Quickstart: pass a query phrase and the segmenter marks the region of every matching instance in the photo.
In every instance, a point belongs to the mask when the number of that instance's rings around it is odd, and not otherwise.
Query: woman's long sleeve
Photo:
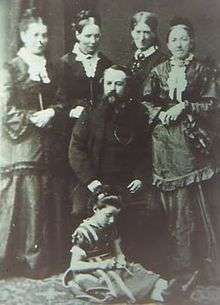
[[[17,140],[21,137],[28,132],[29,128],[33,126],[32,125],[28,118],[32,115],[33,111],[20,108],[17,101],[18,96],[17,98],[14,88],[13,70],[9,68],[11,67],[6,67],[2,72],[3,77],[2,80],[1,88],[2,122],[2,127],[7,133],[11,140]]]
[[[159,80],[155,71],[153,69],[152,71],[147,78],[144,83],[143,90],[144,101],[142,103],[146,111],[146,113],[149,119],[149,124],[152,124],[158,116],[160,112],[162,109],[161,99],[159,97],[160,88],[159,85]]]
[[[202,71],[200,73],[200,92],[198,100],[196,98],[188,101],[186,101],[186,107],[187,113],[199,115],[207,114],[212,111],[215,110],[219,109],[218,96],[219,89],[219,85],[218,74],[216,70],[208,67],[203,67]]]

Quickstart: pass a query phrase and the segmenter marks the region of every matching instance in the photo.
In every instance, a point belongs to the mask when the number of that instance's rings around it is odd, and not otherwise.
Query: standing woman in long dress
[[[1,173],[0,196],[0,259],[1,273],[6,274],[16,274],[32,277],[43,277],[48,275],[50,266],[48,258],[49,253],[48,234],[48,213],[50,205],[54,204],[52,195],[56,191],[50,189],[49,170],[54,166],[51,166],[52,157],[51,152],[57,148],[50,149],[50,140],[54,137],[53,129],[56,119],[62,112],[62,106],[53,104],[55,91],[52,72],[45,56],[45,52],[48,40],[48,31],[47,26],[35,9],[30,9],[24,12],[19,25],[20,37],[23,45],[18,52],[16,57],[7,63],[2,74],[4,81],[1,88],[1,108],[2,112],[1,131],[1,146],[0,165]]]
[[[96,102],[97,95],[100,94],[100,90],[101,86],[100,82],[103,76],[103,73],[105,69],[111,66],[111,62],[99,49],[101,37],[101,20],[98,14],[90,10],[83,10],[77,14],[72,24],[73,30],[73,40],[74,42],[73,49],[62,57],[59,64],[58,64],[60,76],[60,86],[58,94],[59,98],[63,101],[68,108],[68,116],[71,118],[78,118],[82,110],[82,107],[94,107]]]
[[[81,10],[75,17],[72,24],[73,30],[73,38],[74,44],[72,50],[63,56],[58,64],[58,75],[60,80],[57,95],[58,99],[65,105],[66,113],[66,125],[64,137],[65,142],[64,147],[65,156],[68,156],[68,149],[73,126],[84,108],[92,110],[96,106],[98,94],[101,94],[102,80],[104,70],[111,66],[111,61],[99,51],[101,36],[101,19],[93,10]],[[80,208],[71,198],[71,209],[70,213],[72,214],[70,221],[71,231],[73,230],[72,226],[76,227],[87,214],[81,211]],[[66,191],[71,197],[76,184],[76,178],[71,168],[67,169],[67,175],[69,178],[67,182],[67,187],[71,189]],[[66,164],[68,165],[68,160],[66,160]]]
[[[166,55],[162,52],[158,35],[158,19],[155,13],[144,11],[140,11],[135,14],[132,18],[130,24],[130,28],[132,40],[133,46],[134,44],[135,51],[129,64],[131,70],[133,75],[133,85],[134,89],[140,98],[142,97],[143,89],[143,84],[151,69],[166,59]]]
[[[167,216],[169,235],[169,251],[168,255],[170,272],[179,273],[189,272],[196,268],[203,269],[208,265],[216,271],[218,252],[215,233],[210,215],[210,211],[217,189],[214,185],[219,171],[219,154],[215,152],[219,144],[215,122],[219,115],[219,105],[217,93],[217,86],[216,71],[203,62],[197,59],[194,53],[194,31],[190,22],[182,18],[174,18],[171,23],[167,38],[167,45],[171,54],[170,58],[153,69],[145,84],[145,106],[153,129],[152,133],[153,149],[153,183],[160,194],[161,202]]]
[[[132,257],[131,258],[140,261],[145,265],[150,265],[156,270],[161,271],[161,267],[163,259],[162,250],[163,252],[163,242],[164,238],[161,232],[163,232],[163,222],[165,219],[161,210],[158,204],[157,195],[151,185],[151,172],[149,167],[148,177],[146,177],[146,189],[142,203],[136,207],[136,211],[128,215],[128,223],[125,234],[127,248]],[[145,79],[149,74],[152,68],[159,64],[166,59],[166,55],[162,52],[158,35],[158,18],[156,14],[146,11],[139,11],[132,16],[130,23],[130,32],[134,48],[134,52],[128,65],[131,70],[132,76],[131,84],[133,93],[136,97],[136,100],[141,103],[143,99],[143,87]],[[151,151],[150,147],[151,143],[149,135],[148,147],[149,155],[146,155],[146,159],[150,165],[151,163]],[[137,224],[131,228],[129,224],[132,221]]]

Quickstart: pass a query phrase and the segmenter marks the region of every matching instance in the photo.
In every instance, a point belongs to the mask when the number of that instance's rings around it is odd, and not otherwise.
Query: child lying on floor
[[[69,288],[75,297],[93,303],[109,303],[122,302],[133,303],[150,300],[162,302],[175,300],[187,293],[197,278],[197,273],[194,273],[192,277],[185,283],[177,283],[175,280],[170,283],[159,275],[145,269],[139,264],[127,262],[125,257],[122,252],[120,245],[120,240],[116,228],[116,219],[121,210],[122,204],[120,196],[109,187],[105,186],[97,195],[95,203],[93,207],[94,215],[82,222],[73,234],[73,246],[71,250],[72,254],[70,266],[64,275],[63,282],[64,286]]]

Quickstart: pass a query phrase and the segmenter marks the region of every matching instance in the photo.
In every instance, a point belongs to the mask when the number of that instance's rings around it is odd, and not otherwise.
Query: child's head
[[[116,190],[114,190],[109,186],[102,186],[99,191],[98,191],[96,196],[96,200],[93,206],[93,210],[95,214],[94,217],[95,217],[98,224],[102,227],[107,227],[112,225],[115,221],[117,217],[121,210],[122,202],[121,198],[119,194]]]

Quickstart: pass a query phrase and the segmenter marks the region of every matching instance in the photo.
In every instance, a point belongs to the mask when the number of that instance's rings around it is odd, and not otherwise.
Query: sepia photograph
[[[124,305],[128,304],[161,305],[220,305],[220,0],[9,0],[0,0],[0,305],[80,305],[107,304]]]

